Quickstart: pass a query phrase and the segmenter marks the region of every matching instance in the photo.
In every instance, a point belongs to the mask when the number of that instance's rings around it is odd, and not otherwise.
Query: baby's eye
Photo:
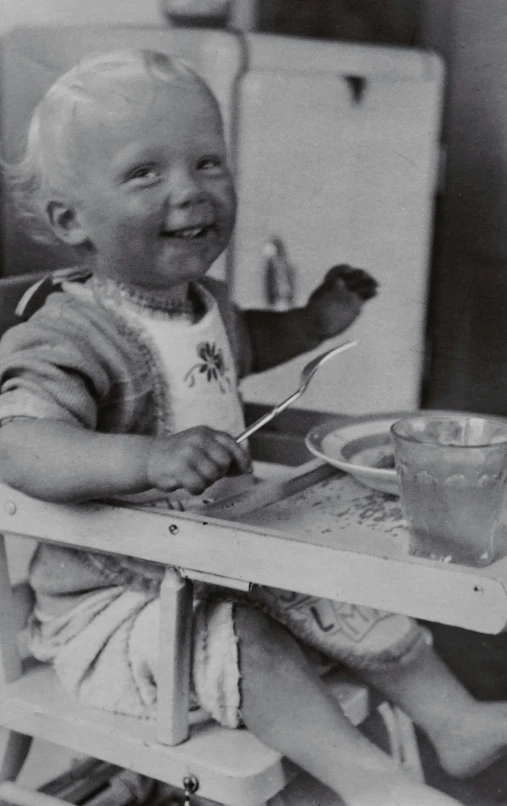
[[[143,165],[135,168],[128,173],[126,177],[127,182],[137,181],[138,182],[149,182],[157,180],[159,177],[159,171],[157,167],[152,165]]]
[[[223,160],[218,156],[210,156],[199,160],[197,166],[198,170],[210,171],[217,170],[221,170],[223,166]]]

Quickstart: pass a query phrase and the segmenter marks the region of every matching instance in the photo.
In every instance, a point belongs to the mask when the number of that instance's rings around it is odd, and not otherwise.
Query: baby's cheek
[[[157,219],[163,220],[165,213],[165,208],[163,200],[151,194],[133,194],[127,203],[124,213],[124,221],[133,224],[136,222],[145,222]]]

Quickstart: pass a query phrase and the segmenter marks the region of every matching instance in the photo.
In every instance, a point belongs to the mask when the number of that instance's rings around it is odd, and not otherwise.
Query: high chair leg
[[[32,742],[32,737],[4,729],[0,727],[0,782],[14,780],[20,772],[27,756]]]
[[[384,702],[376,708],[382,718],[387,731],[390,754],[397,763],[413,778],[422,782],[424,781],[424,774],[413,722],[402,710]]]
[[[160,593],[160,624],[158,674],[158,692],[157,737],[160,742],[169,745],[177,745],[188,737],[189,690],[192,623],[192,595],[193,587],[191,581],[182,577],[176,569],[167,567]]]
[[[0,622],[2,626],[0,632],[0,687],[19,678],[22,673],[22,667],[18,644],[18,630],[15,619],[13,595],[8,574],[4,535],[0,534]],[[0,782],[16,778],[22,767],[30,748],[31,738],[22,734],[0,728]]]

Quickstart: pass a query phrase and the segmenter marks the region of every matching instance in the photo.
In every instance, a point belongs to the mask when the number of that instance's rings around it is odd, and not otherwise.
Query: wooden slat
[[[161,586],[160,599],[160,624],[157,687],[158,702],[157,707],[157,718],[158,722],[157,737],[160,742],[169,745],[175,745],[185,740],[188,734],[190,660],[192,633],[192,584],[188,579],[183,579],[175,569],[168,568]]]
[[[14,627],[17,632],[21,631],[26,625],[33,608],[34,602],[34,595],[33,591],[27,582],[21,582],[12,587],[13,607],[13,613]]]
[[[20,320],[15,313],[16,306],[24,292],[33,284],[44,276],[40,273],[26,274],[14,277],[0,279],[0,337],[10,327],[16,324],[19,324]]]
[[[0,690],[7,683],[18,678],[21,673],[21,661],[18,649],[17,638],[18,631],[14,613],[14,603],[9,576],[4,536],[0,534]]]
[[[0,695],[9,683],[19,678],[22,672],[21,658],[18,647],[18,626],[15,619],[14,602],[10,584],[5,546],[5,537],[0,533]],[[15,778],[20,771],[30,747],[31,741],[30,736],[22,735],[24,731],[18,732],[10,730],[5,724],[0,730],[0,781]]]

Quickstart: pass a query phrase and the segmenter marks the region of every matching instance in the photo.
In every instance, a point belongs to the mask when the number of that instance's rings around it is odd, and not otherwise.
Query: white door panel
[[[239,205],[234,256],[234,293],[241,305],[265,307],[266,302],[262,261],[262,246],[271,233],[280,236],[287,245],[297,268],[297,302],[303,304],[309,292],[332,264],[347,258],[353,167],[345,157],[351,150],[351,98],[346,82],[324,74],[262,72],[248,73],[241,82],[239,116],[241,123],[238,150],[238,187]]]

